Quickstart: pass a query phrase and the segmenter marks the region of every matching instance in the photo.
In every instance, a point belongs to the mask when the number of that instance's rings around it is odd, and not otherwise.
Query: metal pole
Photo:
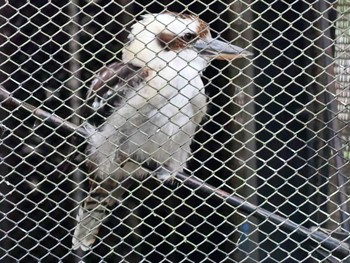
[[[301,226],[290,220],[281,216],[275,214],[265,209],[259,207],[247,201],[223,191],[201,181],[200,179],[191,177],[177,172],[176,177],[185,185],[192,189],[196,189],[210,196],[215,197],[223,201],[248,214],[264,220],[268,219],[282,229],[291,233],[295,233],[305,238],[308,238],[317,243],[331,252],[342,258],[350,255],[349,246],[339,240],[319,231],[312,231],[305,227]]]
[[[347,205],[346,184],[347,179],[341,171],[345,164],[341,155],[342,144],[338,135],[337,132],[339,128],[335,122],[337,109],[335,98],[330,95],[330,92],[323,92],[324,100],[327,110],[325,111],[326,119],[326,124],[329,129],[331,137],[330,140],[330,145],[334,148],[335,152],[336,183],[338,188],[338,204],[340,207],[340,215],[341,221],[340,223],[343,230],[350,232],[349,210]],[[329,21],[329,17],[324,17],[325,13],[329,12],[329,5],[324,1],[315,1],[315,8],[322,14],[316,25],[320,31],[321,31],[326,35],[318,39],[316,44],[324,53],[319,59],[323,68],[327,68],[333,63],[332,54],[329,54],[331,43],[331,36],[329,32],[331,25]],[[328,74],[327,76],[325,89],[330,85],[334,85],[332,80]]]

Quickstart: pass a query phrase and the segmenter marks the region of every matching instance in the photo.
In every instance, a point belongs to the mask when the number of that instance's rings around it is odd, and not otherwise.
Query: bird
[[[213,59],[228,60],[250,56],[250,52],[242,48],[212,37],[209,26],[196,15],[166,12],[155,14],[151,13],[143,15],[140,20],[132,25],[127,42],[123,48],[121,61],[110,64],[101,69],[93,80],[87,93],[87,104],[91,114],[84,126],[88,134],[88,145],[85,151],[90,187],[86,197],[81,203],[76,218],[77,224],[74,230],[72,244],[73,249],[89,250],[95,242],[101,225],[116,204],[122,202],[122,196],[131,184],[130,178],[142,179],[147,176],[154,176],[161,181],[173,180],[175,173],[183,171],[191,154],[190,145],[194,135],[207,112],[207,99],[201,77],[202,73]]]

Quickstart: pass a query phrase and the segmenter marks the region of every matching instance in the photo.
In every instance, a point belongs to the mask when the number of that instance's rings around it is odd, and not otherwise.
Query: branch
[[[12,97],[12,95],[0,84],[0,101],[3,106],[11,108],[12,107],[18,107],[28,112],[42,120],[45,123],[55,128],[61,128],[68,132],[78,134],[83,137],[89,136],[85,129],[74,124],[66,120],[52,114],[46,111],[39,109],[32,105],[28,103],[24,102]]]
[[[289,233],[294,233],[307,239],[311,239],[315,243],[320,245],[338,257],[344,258],[350,255],[350,250],[348,245],[343,242],[320,231],[311,230],[305,227],[301,226],[290,220],[281,216],[275,214],[257,206],[245,200],[209,185],[197,178],[178,173],[174,176],[183,184],[194,190],[199,190],[206,195],[214,197],[218,199],[222,202],[226,202],[241,211],[247,214],[263,220],[267,219],[283,230]],[[34,106],[14,98],[0,84],[0,100],[3,106],[10,107],[19,107],[39,118],[44,122],[54,127],[59,127],[73,134],[77,134],[84,137],[88,137],[88,133],[84,129],[57,116],[51,114],[43,110],[35,108]]]

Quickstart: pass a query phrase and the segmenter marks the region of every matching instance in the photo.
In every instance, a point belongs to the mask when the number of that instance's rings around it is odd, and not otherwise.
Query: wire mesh
[[[349,122],[349,20],[350,6],[347,1],[206,1],[132,1],[118,0],[26,1],[0,1],[0,82],[13,98],[33,106],[29,112],[4,101],[0,106],[0,169],[1,173],[0,262],[331,262],[349,261],[347,238],[350,229],[348,196]],[[219,39],[252,52],[253,56],[230,61],[216,60],[212,55],[202,71],[195,68],[203,57],[208,58],[208,53],[194,49],[198,39],[209,40],[209,35],[198,18],[207,23],[214,41]],[[84,220],[79,215],[87,216],[91,222],[98,222],[98,232],[90,225],[83,224],[81,239],[91,241],[91,246],[74,247],[72,240]],[[187,176],[198,179],[199,185],[173,180],[159,180],[183,169]],[[321,236],[340,241],[333,246],[323,246],[317,237]],[[161,13],[168,15],[155,26],[149,18]],[[82,133],[73,133],[64,127],[68,124],[81,128]],[[39,117],[37,109],[46,112],[46,117]],[[145,21],[137,32],[136,21]],[[65,121],[47,122],[54,117]],[[142,44],[139,51],[132,42]],[[213,185],[205,191],[200,186]],[[125,55],[130,50],[131,58]],[[99,159],[93,154],[99,152]]]

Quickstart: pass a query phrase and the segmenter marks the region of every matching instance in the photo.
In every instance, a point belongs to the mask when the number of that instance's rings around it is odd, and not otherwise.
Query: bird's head
[[[164,67],[168,65],[185,66],[189,65],[198,70],[203,70],[210,59],[226,59],[230,60],[251,55],[251,53],[241,48],[219,40],[212,38],[207,24],[196,16],[173,13],[163,13],[159,14],[148,14],[143,16],[141,20],[133,25],[129,37],[129,42],[123,51],[123,61],[132,63],[139,66],[146,66],[155,69]]]

